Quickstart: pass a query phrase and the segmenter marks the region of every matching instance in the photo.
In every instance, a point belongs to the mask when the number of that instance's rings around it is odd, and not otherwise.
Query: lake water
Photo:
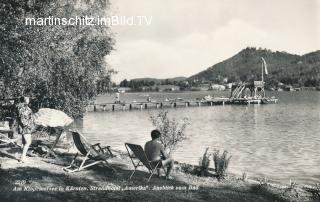
[[[180,108],[169,109],[169,115],[177,119],[185,117],[189,118],[190,124],[187,128],[186,133],[189,139],[181,143],[180,147],[173,153],[174,159],[183,162],[197,164],[207,146],[212,151],[216,149],[228,151],[232,156],[229,168],[229,172],[240,175],[246,171],[249,177],[258,178],[267,177],[275,181],[286,183],[291,179],[299,183],[313,184],[320,181],[320,92],[312,91],[302,91],[300,92],[268,92],[267,94],[279,97],[279,103],[266,105],[234,105]],[[150,114],[157,113],[156,109],[151,110],[142,110],[111,112],[88,112],[83,119],[82,131],[92,143],[99,142],[117,149],[125,151],[124,143],[128,142],[142,145],[150,139],[150,131],[154,128],[150,120]],[[167,97],[174,98],[194,99],[208,94],[208,92],[188,92],[186,93],[149,93],[152,99],[163,100]],[[140,93],[130,93],[121,95],[121,99],[130,100],[145,101],[146,97]],[[113,101],[114,96],[101,96],[97,98],[97,102]],[[230,92],[213,92],[215,96],[228,95]]]

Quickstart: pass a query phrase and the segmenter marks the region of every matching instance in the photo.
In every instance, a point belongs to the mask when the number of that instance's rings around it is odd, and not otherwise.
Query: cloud
[[[218,62],[231,56],[246,46],[253,46],[260,45],[257,43],[267,37],[266,33],[239,19],[232,19],[227,25],[208,33],[202,32],[194,32],[189,34],[170,43],[164,43],[160,41],[152,40],[143,40],[119,42],[117,47],[117,51],[112,54],[108,59],[109,64],[120,71],[116,78],[120,80],[124,78],[149,77],[163,78],[167,77],[184,76],[190,76]]]
[[[204,0],[200,2],[196,0],[138,0],[133,3],[129,3],[125,0],[113,1],[115,10],[113,14],[122,15],[141,15],[152,16],[152,22],[150,26],[124,26],[112,27],[112,31],[116,32],[117,48],[107,59],[110,65],[121,72],[115,77],[118,81],[125,78],[148,77],[155,77],[159,78],[179,76],[189,76],[199,72],[214,64],[230,57],[248,46],[267,48],[273,50],[286,51],[291,53],[302,54],[319,49],[320,17],[319,11],[320,1],[314,0],[307,1],[299,0],[273,0],[267,1],[245,0],[238,1],[230,0]]]
[[[164,77],[168,76],[173,75],[178,72],[171,73],[170,68],[174,69],[174,65],[173,63],[179,59],[180,55],[175,49],[175,48],[155,41],[145,40],[137,40],[139,41],[120,43],[117,48],[117,52],[109,57],[108,62],[111,66],[120,71],[116,78],[118,77],[121,79],[126,78],[149,77]]]

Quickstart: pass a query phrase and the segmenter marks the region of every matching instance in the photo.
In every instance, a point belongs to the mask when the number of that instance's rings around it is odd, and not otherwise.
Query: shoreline
[[[219,90],[190,90],[191,89],[187,90],[169,91],[136,91],[130,90],[132,91],[126,91],[122,93],[142,93],[140,94],[149,93],[154,93],[152,94],[161,93],[175,93],[179,94],[180,93],[197,92],[231,92],[231,89]],[[320,88],[314,87],[303,87],[299,90],[275,90],[265,89],[266,92],[296,92],[315,91],[320,91]],[[103,96],[113,94],[114,94],[118,91],[115,91],[111,92],[106,92],[98,94],[97,96]]]
[[[16,161],[20,154],[19,149],[12,147],[0,147],[1,164],[0,175],[1,180],[0,187],[0,198],[6,199],[12,201],[19,201],[24,197],[28,200],[38,200],[50,197],[53,201],[72,200],[76,199],[80,200],[85,200],[89,196],[97,200],[103,198],[118,201],[133,201],[141,199],[146,199],[150,201],[159,201],[173,198],[179,201],[204,201],[202,196],[206,196],[217,201],[314,201],[320,200],[319,190],[314,187],[305,185],[296,185],[290,188],[290,185],[276,184],[249,179],[244,181],[238,176],[229,174],[226,179],[219,181],[214,177],[201,177],[188,173],[182,171],[181,167],[185,166],[194,168],[197,166],[188,164],[175,162],[175,168],[173,174],[174,180],[166,180],[162,177],[153,176],[150,182],[147,184],[147,171],[143,168],[138,170],[131,180],[128,179],[133,169],[131,162],[126,153],[118,150],[113,150],[117,157],[110,160],[110,164],[118,171],[114,173],[109,169],[101,164],[79,172],[69,173],[63,171],[62,167],[66,166],[71,160],[76,151],[74,148],[69,152],[60,147],[55,150],[57,155],[56,159],[45,159],[38,156],[28,157],[29,162],[23,163]]]

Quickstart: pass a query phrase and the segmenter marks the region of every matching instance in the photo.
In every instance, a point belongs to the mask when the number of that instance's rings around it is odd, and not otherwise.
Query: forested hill
[[[208,81],[216,83],[221,83],[227,79],[227,82],[244,81],[256,80],[261,78],[261,57],[265,58],[269,75],[265,75],[265,80],[268,85],[275,86],[280,82],[288,85],[301,86],[320,86],[320,50],[310,53],[301,56],[278,51],[274,52],[265,49],[247,48],[239,52],[239,53],[228,59],[212,66],[205,70],[197,74],[190,77],[189,80],[198,81]]]

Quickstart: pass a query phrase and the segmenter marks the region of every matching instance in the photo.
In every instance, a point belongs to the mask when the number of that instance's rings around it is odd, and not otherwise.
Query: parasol
[[[73,122],[73,119],[63,112],[62,111],[48,108],[41,108],[38,112],[34,114],[34,123],[45,127],[65,127],[69,125]]]
[[[36,125],[40,125],[46,127],[53,127],[51,128],[57,127],[61,127],[63,128],[69,126],[73,121],[73,119],[71,118],[66,114],[62,111],[48,108],[41,108],[38,112],[34,114],[34,122]],[[63,132],[63,130],[59,133],[58,133],[55,141],[51,147],[51,148],[45,157],[45,158],[50,154],[48,153],[52,153],[54,148],[58,142],[60,137]]]

